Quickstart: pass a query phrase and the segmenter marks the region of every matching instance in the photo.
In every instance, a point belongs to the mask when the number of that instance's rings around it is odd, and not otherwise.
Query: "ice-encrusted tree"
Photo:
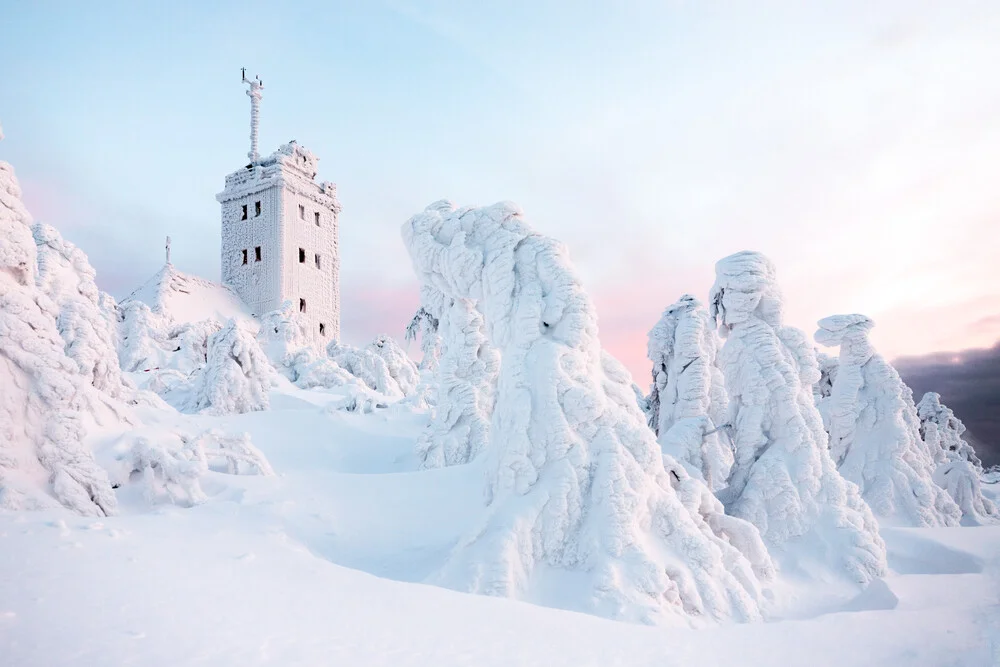
[[[90,450],[84,444],[85,432],[79,410],[82,393],[92,389],[81,372],[80,365],[65,354],[65,343],[57,326],[59,308],[38,286],[37,250],[31,229],[31,217],[22,203],[20,187],[11,165],[0,160],[0,396],[0,507],[7,509],[40,508],[60,504],[82,514],[101,516],[115,513],[116,500],[105,471],[97,465]]]
[[[359,348],[334,340],[327,347],[327,354],[335,363],[360,381],[370,389],[388,398],[399,399],[405,396],[397,381],[393,378],[387,363],[382,357],[369,349]]]
[[[875,322],[863,315],[833,315],[819,321],[815,339],[820,344],[840,348],[838,369],[829,399],[825,399],[829,425],[830,452],[842,475],[859,486],[863,497],[877,515],[910,526],[956,526],[961,516],[959,509],[944,490],[933,482],[934,462],[920,438],[919,423],[911,392],[894,369],[874,348],[867,337]]]
[[[481,527],[457,546],[436,581],[474,592],[552,602],[546,582],[560,570],[577,572],[574,607],[606,617],[648,622],[759,618],[760,576],[768,576],[771,564],[756,531],[747,523],[726,515],[708,488],[661,452],[636,403],[628,371],[599,347],[595,312],[561,243],[532,231],[516,206],[505,202],[488,207],[456,209],[448,202],[436,202],[403,225],[403,237],[420,280],[454,299],[471,299],[484,320],[487,337],[502,358],[486,456],[488,510]],[[672,463],[670,472],[664,466],[665,457]]]
[[[274,371],[257,341],[255,334],[245,323],[231,319],[224,327],[210,337],[207,362],[193,377],[192,392],[188,405],[189,409],[209,411],[213,414],[229,414],[265,410],[269,408],[269,395]]]
[[[285,301],[281,308],[263,315],[257,337],[262,349],[275,368],[297,386],[306,389],[318,387],[330,388],[345,385],[351,381],[351,375],[339,366],[322,351],[317,350],[307,333],[307,325],[293,305],[291,301]]]
[[[724,487],[732,462],[732,453],[720,428],[724,426],[728,401],[721,371],[715,366],[718,344],[714,324],[707,310],[695,297],[687,294],[666,309],[648,336],[647,354],[652,364],[652,387],[647,403],[649,423],[665,452],[685,463],[714,490]]]
[[[421,286],[421,304],[407,328],[405,334],[406,341],[411,342],[419,336],[422,355],[418,369],[423,373],[430,374],[436,371],[441,351],[440,320],[440,314],[443,310],[444,296],[427,286]]]
[[[416,389],[420,379],[420,374],[416,365],[397,342],[391,337],[385,334],[380,334],[368,345],[367,350],[383,359],[390,376],[405,396],[411,395]]]
[[[832,392],[832,388],[836,378],[838,366],[838,359],[821,351],[817,351],[817,361],[820,373],[820,378],[814,386],[813,391],[814,398],[818,405],[822,399],[829,397]]]
[[[496,380],[499,367],[499,353],[487,342],[482,315],[476,309],[469,298],[448,299],[440,316],[441,354],[437,364],[437,398],[431,421],[418,440],[418,455],[424,467],[436,467],[465,464],[472,460],[484,450],[488,441],[490,418],[492,414]]]
[[[711,291],[710,310],[726,340],[718,356],[729,397],[729,418],[735,443],[735,459],[727,487],[720,494],[732,514],[755,523],[768,545],[778,553],[824,560],[863,583],[883,574],[886,564],[885,549],[873,515],[854,484],[847,482],[838,472],[827,447],[827,437],[811,391],[820,376],[814,350],[802,332],[782,324],[782,299],[772,262],[760,253],[744,251],[725,258],[716,263],[716,280]]]
[[[78,366],[81,374],[97,389],[114,398],[125,398],[129,390],[123,379],[117,356],[117,339],[115,325],[101,305],[101,294],[95,282],[96,274],[84,252],[71,243],[64,240],[57,230],[50,226],[37,223],[31,228],[36,246],[38,271],[35,283],[55,304],[59,311],[57,327],[64,341],[65,352]]]
[[[916,406],[920,424],[920,435],[928,449],[934,455],[936,466],[933,479],[937,484],[945,489],[962,511],[965,523],[978,524],[988,524],[1000,521],[1000,513],[994,503],[983,495],[981,485],[982,465],[971,444],[963,438],[966,428],[949,407],[941,403],[941,396],[935,392],[927,392]]]
[[[121,370],[132,372],[156,369],[165,363],[168,352],[165,346],[169,325],[160,314],[154,313],[144,302],[133,300],[121,305],[121,338],[118,352]]]

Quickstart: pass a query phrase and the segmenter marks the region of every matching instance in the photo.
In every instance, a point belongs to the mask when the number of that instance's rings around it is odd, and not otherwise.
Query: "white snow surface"
[[[659,448],[635,400],[631,379],[624,367],[601,349],[597,336],[596,314],[561,243],[532,231],[516,205],[506,202],[483,208],[458,208],[439,200],[403,225],[403,237],[421,282],[454,299],[471,299],[483,318],[489,343],[500,353],[500,370],[485,459],[488,511],[472,532],[466,534],[434,581],[457,589],[585,610],[608,618],[664,624],[701,624],[711,620],[752,620],[761,617],[762,581],[771,575],[771,563],[755,530],[746,523],[724,515],[721,506],[705,485],[675,464],[667,471]],[[568,601],[556,592],[572,583],[573,597]]]
[[[836,377],[829,397],[825,399],[829,426],[830,452],[842,475],[859,486],[864,499],[878,516],[909,526],[940,526],[957,525],[962,514],[947,492],[934,482],[935,461],[920,436],[920,424],[910,391],[893,367],[874,349],[867,336],[875,323],[863,314],[831,316],[820,320],[814,337],[819,344],[840,348]]]
[[[719,260],[716,266],[716,280],[711,291],[711,312],[726,340],[717,360],[725,376],[729,400],[729,418],[735,442],[735,460],[727,488],[719,492],[730,512],[755,524],[774,554],[779,554],[782,567],[849,577],[864,584],[885,572],[885,551],[875,518],[854,484],[845,480],[838,472],[828,450],[828,439],[813,397],[813,387],[821,378],[814,351],[803,333],[782,323],[782,299],[773,263],[759,252],[744,251]]]
[[[412,445],[427,419],[419,414],[379,412],[367,415],[323,411],[334,395],[287,386],[271,389],[271,411],[218,417],[143,408],[143,437],[156,444],[178,432],[196,434],[218,427],[230,433],[247,432],[274,469],[275,476],[226,474],[225,467],[210,467],[197,479],[204,498],[189,507],[172,503],[159,481],[139,476],[117,489],[120,514],[95,520],[60,510],[0,513],[0,663],[24,667],[137,664],[149,667],[348,665],[355,667],[510,667],[690,666],[809,667],[991,665],[1000,629],[995,583],[1000,575],[1000,527],[885,529],[890,572],[863,592],[778,576],[770,622],[691,629],[634,625],[512,600],[464,594],[421,583],[445,561],[453,544],[481,521],[486,510],[478,503],[483,469],[480,464],[419,471]],[[110,470],[122,464],[135,434],[109,430],[92,434],[88,442]],[[576,581],[565,580],[558,587],[571,600]]]
[[[123,308],[129,303],[138,301],[147,305],[154,313],[164,315],[173,323],[190,323],[211,319],[223,322],[233,319],[240,321],[249,321],[253,319],[250,310],[230,288],[194,275],[184,273],[167,263],[163,268],[140,287],[121,300],[120,304]]]
[[[646,403],[650,423],[664,452],[686,464],[690,472],[707,483],[712,490],[724,487],[734,458],[725,430],[728,404],[722,373],[715,364],[719,343],[714,324],[706,308],[693,295],[683,295],[680,300],[667,308],[648,336],[647,355],[653,363],[651,391]]]

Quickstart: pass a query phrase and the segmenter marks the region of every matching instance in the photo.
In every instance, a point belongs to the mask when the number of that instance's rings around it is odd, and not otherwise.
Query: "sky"
[[[1000,105],[1000,4],[994,1],[668,2],[506,2],[94,3],[0,0],[0,117],[5,133],[0,156],[16,167],[30,211],[88,252],[102,288],[120,298],[161,268],[165,235],[173,237],[173,262],[181,270],[219,280],[219,193],[226,174],[247,163],[249,108],[239,68],[262,77],[261,154],[293,138],[320,156],[320,179],[337,182],[343,211],[340,222],[344,338],[360,344],[383,332],[399,337],[418,304],[417,284],[398,230],[403,222],[430,202],[446,197],[462,205],[515,200],[535,229],[564,241],[598,310],[602,342],[646,384],[645,337],[663,309],[686,292],[706,300],[717,260],[741,249],[761,250],[774,260],[786,299],[786,321],[811,333],[821,316],[857,311],[875,318],[874,342],[887,357],[991,346],[1000,338]]]

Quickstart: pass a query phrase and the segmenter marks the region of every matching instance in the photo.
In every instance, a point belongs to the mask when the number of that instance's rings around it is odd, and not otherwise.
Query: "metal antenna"
[[[250,97],[251,105],[250,133],[251,144],[248,156],[253,164],[259,160],[258,145],[259,119],[259,109],[263,86],[258,74],[254,79],[246,79],[246,68],[241,68],[242,76],[242,82],[249,85],[249,89],[245,93]]]

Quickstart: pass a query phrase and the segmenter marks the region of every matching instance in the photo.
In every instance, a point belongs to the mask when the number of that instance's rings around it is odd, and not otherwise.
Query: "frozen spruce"
[[[403,225],[403,237],[420,280],[454,299],[470,299],[483,317],[488,342],[500,353],[501,365],[484,464],[488,474],[487,511],[480,526],[459,543],[435,581],[472,592],[527,599],[618,619],[654,623],[698,623],[728,619],[747,620],[760,618],[760,578],[770,574],[770,562],[755,529],[745,522],[726,515],[707,487],[671,460],[670,472],[637,404],[628,371],[599,347],[595,312],[561,243],[531,231],[514,204],[457,209],[448,202],[436,202]],[[575,583],[572,599],[552,593],[569,576]]]
[[[727,437],[723,432],[728,400],[726,396],[722,374],[715,364],[718,347],[717,335],[709,313],[694,296],[684,294],[678,302],[668,307],[648,336],[648,356],[652,363],[652,388],[646,404],[650,424],[665,452],[689,466],[689,471],[706,482],[712,490],[724,487],[733,458]]]
[[[57,327],[64,341],[66,354],[77,364],[80,372],[95,388],[113,398],[125,399],[128,389],[123,379],[117,356],[117,335],[115,318],[101,305],[102,295],[95,283],[96,274],[85,253],[71,243],[65,241],[55,228],[38,223],[32,229],[37,251],[38,274],[36,280],[37,286],[51,299],[58,309]]]
[[[67,356],[58,324],[60,309],[39,286],[37,251],[31,228],[31,219],[21,200],[21,190],[11,165],[0,160],[0,383],[3,399],[0,403],[0,509],[41,508],[60,504],[84,515],[110,515],[116,510],[116,500],[107,477],[83,442],[85,435],[80,407],[94,377],[82,375],[80,362]]]
[[[500,356],[487,340],[482,316],[476,309],[470,299],[450,298],[439,318],[439,332],[441,339],[441,352],[436,371],[437,397],[431,421],[418,440],[418,454],[424,467],[440,467],[468,463],[481,453],[487,445]]]
[[[262,317],[257,339],[266,355],[275,368],[297,386],[304,389],[319,387],[329,388],[342,386],[352,381],[350,374],[340,367],[321,350],[317,350],[313,340],[307,333],[308,322],[300,316],[291,301],[285,301],[280,309],[267,313]]]
[[[369,389],[376,392],[386,398],[395,399],[400,399],[404,397],[404,393],[398,382],[393,376],[385,359],[368,348],[359,348],[334,340],[327,347],[327,354],[337,365],[356,378]]]
[[[366,349],[381,358],[385,363],[389,374],[405,397],[410,396],[416,389],[420,379],[419,370],[414,362],[394,339],[387,335],[383,334],[376,337],[374,341]]]
[[[789,567],[806,566],[806,561],[815,561],[864,583],[882,574],[886,568],[885,551],[873,513],[861,498],[857,487],[840,476],[827,448],[827,438],[811,392],[820,376],[813,349],[800,331],[782,325],[782,301],[772,262],[759,253],[746,251],[721,259],[716,265],[716,280],[711,292],[711,310],[726,340],[717,360],[724,373],[729,400],[729,417],[735,444],[735,460],[727,488],[720,493],[731,513],[757,525],[765,541]]]
[[[928,449],[935,457],[937,466],[934,473],[934,481],[945,489],[961,510],[964,523],[976,525],[1000,522],[1000,513],[994,503],[983,495],[981,485],[982,465],[971,444],[963,438],[966,428],[948,407],[941,403],[939,394],[928,391],[917,405],[921,436]]]
[[[435,314],[435,310],[439,313],[441,309],[435,309],[427,305],[429,300],[443,300],[443,296],[438,293],[432,296],[432,288],[423,287],[421,291],[422,304],[407,327],[405,334],[405,339],[408,343],[416,340],[419,336],[422,356],[419,366],[421,373],[431,374],[436,371],[441,349],[441,343],[439,314]]]
[[[273,378],[274,371],[257,341],[254,333],[244,323],[231,319],[227,325],[210,338],[207,362],[193,377],[192,394],[189,400],[189,409],[201,410],[220,415],[265,410],[269,408],[269,393]]]
[[[934,462],[920,438],[919,424],[910,389],[904,384],[895,370],[871,345],[868,335],[874,324],[868,317],[856,314],[832,316],[821,320],[815,338],[819,344],[840,348],[838,369],[830,396],[825,400],[829,423],[830,451],[842,475],[859,486],[865,499],[876,515],[907,526],[950,526],[959,523],[961,513],[946,492],[933,482]]]

